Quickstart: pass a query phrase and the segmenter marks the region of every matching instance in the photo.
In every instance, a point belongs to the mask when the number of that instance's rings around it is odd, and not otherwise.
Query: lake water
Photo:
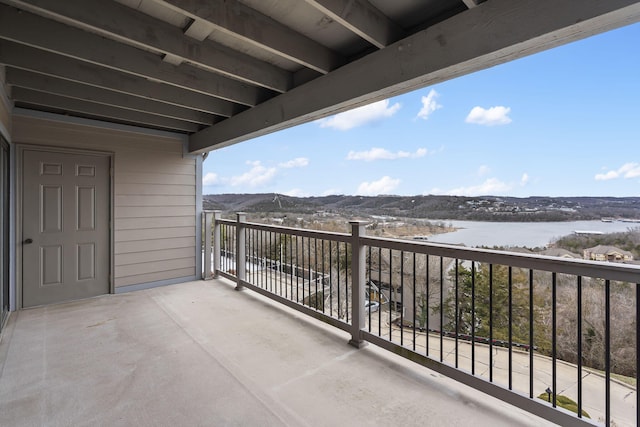
[[[468,246],[511,246],[544,247],[557,238],[574,233],[574,231],[597,231],[605,233],[621,232],[640,227],[640,223],[635,223],[616,221],[612,222],[592,221],[550,222],[490,222],[441,220],[446,224],[459,229],[453,232],[434,235],[428,238],[430,242],[440,243],[461,244]]]

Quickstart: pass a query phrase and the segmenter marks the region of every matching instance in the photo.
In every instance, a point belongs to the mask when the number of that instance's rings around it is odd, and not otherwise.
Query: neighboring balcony
[[[235,220],[222,219],[220,212],[206,212],[205,217],[205,259],[205,277],[223,277],[235,281],[237,289],[249,289],[350,334],[349,343],[358,348],[368,342],[563,426],[602,423],[608,425],[637,425],[640,407],[637,386],[639,330],[637,325],[640,266],[559,258],[367,236],[364,222],[352,222],[350,234],[297,229],[246,222],[246,214],[239,213]],[[573,412],[563,409],[572,405]]]

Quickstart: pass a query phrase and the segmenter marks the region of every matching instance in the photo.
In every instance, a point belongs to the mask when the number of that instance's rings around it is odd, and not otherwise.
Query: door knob
[[[22,242],[25,244],[29,244],[33,243],[33,240],[30,238],[28,238]]]

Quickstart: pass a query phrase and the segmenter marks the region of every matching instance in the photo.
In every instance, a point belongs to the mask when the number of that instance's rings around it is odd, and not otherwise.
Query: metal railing
[[[639,367],[640,330],[636,321],[639,312],[640,266],[560,258],[366,236],[365,222],[351,221],[351,234],[306,230],[246,222],[246,214],[239,213],[235,221],[221,218],[220,212],[205,212],[205,260],[204,278],[225,277],[236,282],[236,289],[249,288],[279,302],[350,333],[350,343],[358,348],[367,342],[372,343],[549,420],[564,425],[589,425],[598,421],[607,425],[635,425],[640,419],[640,400],[636,384],[628,385],[616,378],[636,378]],[[567,397],[575,402],[574,413],[562,408]]]

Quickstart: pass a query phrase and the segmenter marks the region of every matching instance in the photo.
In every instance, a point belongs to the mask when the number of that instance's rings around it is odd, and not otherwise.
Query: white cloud
[[[419,148],[414,153],[403,151],[394,152],[381,148],[374,147],[367,151],[350,151],[347,155],[347,160],[362,160],[366,161],[383,160],[390,160],[402,158],[417,158],[424,157],[427,153],[427,149],[423,148]]]
[[[261,187],[271,183],[281,169],[285,169],[305,167],[309,164],[309,158],[299,157],[279,164],[275,167],[266,167],[259,161],[248,161],[245,163],[251,167],[248,171],[240,175],[233,176],[229,178],[223,178],[214,173],[207,173],[203,179],[203,185],[226,184],[233,186]]]
[[[487,175],[492,170],[486,165],[482,165],[478,168],[477,175],[481,177]]]
[[[353,109],[327,118],[321,119],[317,121],[322,128],[331,128],[339,130],[348,130],[372,122],[381,120],[393,116],[401,107],[398,102],[389,107],[389,100],[384,100]]]
[[[358,187],[357,194],[362,195],[368,195],[375,196],[381,194],[389,194],[398,187],[401,181],[400,179],[395,179],[388,176],[385,176],[377,181],[367,182],[362,182]]]
[[[624,176],[626,179],[640,177],[640,167],[637,167],[633,169],[626,172]]]
[[[310,195],[306,193],[301,189],[297,188],[295,188],[290,190],[289,190],[282,193],[282,194],[293,197],[307,197]]]
[[[289,168],[304,167],[308,165],[309,163],[309,158],[299,157],[277,165],[281,168]]]
[[[511,190],[513,186],[503,182],[495,178],[489,178],[480,184],[475,186],[463,187],[455,188],[445,192],[436,192],[432,190],[432,194],[441,194],[463,196],[473,196],[490,195],[503,194]]]
[[[442,108],[442,105],[437,103],[436,99],[439,95],[435,90],[431,89],[427,96],[424,96],[421,98],[422,106],[421,110],[418,112],[417,117],[426,120],[428,119],[430,115],[438,109]]]
[[[230,177],[229,182],[231,186],[238,186],[245,185],[251,187],[256,187],[264,185],[270,182],[275,176],[278,170],[274,167],[268,168],[262,165],[260,161],[248,161],[247,164],[251,166],[250,170],[241,175]]]
[[[341,190],[337,188],[330,188],[328,189],[323,191],[321,194],[323,196],[338,195],[343,194],[342,190]]]
[[[204,176],[202,181],[204,186],[209,186],[216,185],[220,183],[220,179],[216,173],[209,172]]]
[[[530,179],[529,175],[527,173],[523,173],[522,177],[520,182],[522,186],[524,186],[529,183]]]
[[[511,110],[509,107],[499,106],[491,107],[487,109],[477,106],[470,111],[464,122],[475,124],[483,125],[487,126],[504,125],[511,123],[512,119],[508,115]]]
[[[640,177],[640,164],[634,162],[630,162],[623,165],[616,170],[610,170],[605,173],[595,174],[595,180],[603,181],[620,178],[630,179],[633,178]]]
[[[595,175],[595,180],[605,181],[608,180],[615,179],[619,177],[619,173],[616,171],[608,171],[608,172]]]

